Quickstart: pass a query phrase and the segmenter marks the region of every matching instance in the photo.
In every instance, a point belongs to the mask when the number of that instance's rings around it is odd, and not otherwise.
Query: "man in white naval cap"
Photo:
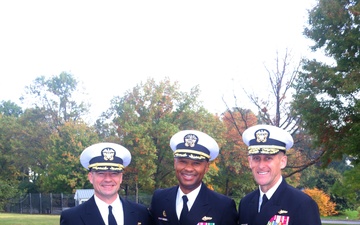
[[[286,153],[293,145],[293,138],[288,132],[278,127],[269,125],[255,125],[245,130],[242,136],[244,142],[248,147],[248,160],[254,179],[259,186],[259,188],[242,198],[239,204],[239,224],[256,225],[276,224],[289,225],[298,225],[302,224],[321,225],[321,221],[317,204],[312,198],[303,192],[287,184],[281,172],[287,165],[287,157]]]
[[[151,203],[150,211],[154,219],[154,224],[181,225],[213,224],[222,225],[237,225],[237,216],[236,205],[233,199],[209,189],[202,181],[203,177],[209,169],[209,163],[217,157],[219,153],[219,147],[216,141],[208,135],[202,132],[195,130],[183,130],[173,135],[170,141],[170,146],[173,151],[175,172],[179,185],[164,189],[159,189],[154,192]]]
[[[118,144],[105,142],[95,144],[88,147],[81,154],[80,159],[82,166],[88,170],[88,179],[93,186],[94,190],[94,194],[89,200],[82,204],[62,212],[60,218],[60,225],[137,225],[141,224],[144,225],[151,224],[151,218],[148,209],[144,206],[127,200],[122,198],[118,194],[123,177],[123,169],[131,163],[131,154],[126,148]]]

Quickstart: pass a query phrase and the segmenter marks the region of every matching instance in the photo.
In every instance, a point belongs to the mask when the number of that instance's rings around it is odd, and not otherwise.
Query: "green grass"
[[[60,216],[58,215],[48,215],[30,214],[26,214],[6,213],[0,213],[0,224],[3,225],[59,225],[60,220]],[[327,217],[323,217],[321,218],[327,220],[325,219],[344,220],[359,220],[358,217],[358,212],[356,211],[345,211],[340,213],[336,216]],[[326,225],[326,223],[322,224]]]
[[[354,211],[350,210],[346,210],[346,211],[339,212],[339,214],[335,216],[331,216],[323,217],[321,218],[327,220],[325,219],[331,220],[329,219],[340,220],[359,220],[359,216],[357,211],[355,209]]]
[[[347,210],[342,212],[341,213],[340,211],[338,215],[334,216],[323,217],[320,219],[325,220],[323,224],[322,225],[335,225],[333,224],[327,224],[326,221],[326,220],[330,220],[349,221],[359,221],[358,213],[357,211],[353,211]],[[345,224],[335,224],[338,225],[347,225]]]
[[[60,221],[60,216],[58,215],[49,215],[29,214],[25,214],[5,213],[0,213],[0,224],[3,225],[59,225]]]

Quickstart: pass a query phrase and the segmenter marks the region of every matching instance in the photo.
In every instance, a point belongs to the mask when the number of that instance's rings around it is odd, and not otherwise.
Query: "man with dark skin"
[[[185,130],[177,133],[170,139],[170,146],[174,154],[174,167],[176,176],[178,181],[178,185],[170,188],[156,190],[153,195],[151,203],[150,210],[154,220],[154,224],[181,225],[213,224],[222,225],[237,225],[237,216],[236,205],[233,199],[209,189],[202,181],[205,174],[208,172],[210,161],[214,160],[219,154],[219,147],[215,140],[205,133],[195,130]]]

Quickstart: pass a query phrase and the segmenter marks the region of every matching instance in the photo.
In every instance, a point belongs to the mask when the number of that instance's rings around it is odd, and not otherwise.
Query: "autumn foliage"
[[[316,188],[312,189],[305,188],[304,191],[307,194],[313,199],[315,200],[315,201],[318,205],[321,217],[322,216],[329,216],[338,214],[339,213],[335,210],[336,204],[337,203],[331,202],[329,195],[328,195],[324,192],[321,190]]]

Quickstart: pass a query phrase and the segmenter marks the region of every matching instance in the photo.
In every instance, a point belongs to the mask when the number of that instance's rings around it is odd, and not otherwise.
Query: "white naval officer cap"
[[[288,132],[281,128],[275,126],[269,125],[257,125],[250,127],[244,131],[243,136],[242,134],[243,141],[248,147],[248,155],[263,154],[276,154],[280,151],[283,151],[284,153],[293,146],[293,140],[292,136]]]
[[[85,149],[80,156],[80,161],[83,167],[89,170],[101,171],[105,171],[107,170],[112,171],[116,171],[121,172],[124,168],[130,164],[131,160],[131,155],[128,149],[116,143],[103,142],[101,143],[93,144]]]
[[[195,160],[201,160],[212,161],[218,156],[219,152],[219,147],[216,141],[211,137],[207,134],[200,131],[194,130],[184,130],[174,134],[170,140],[170,146],[174,153],[174,158],[189,158]]]

